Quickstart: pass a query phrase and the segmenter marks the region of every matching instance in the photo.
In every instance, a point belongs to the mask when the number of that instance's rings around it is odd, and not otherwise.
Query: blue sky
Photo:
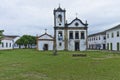
[[[4,30],[4,34],[9,35],[21,35],[25,34],[34,35],[38,34],[39,35],[43,34],[45,30],[43,29],[47,28],[48,29],[48,33],[53,35],[53,10],[58,7],[59,3],[61,4],[61,7],[66,9],[66,18],[68,21],[69,22],[70,22],[77,16],[74,14],[78,13],[78,18],[80,18],[84,23],[87,19],[89,26],[89,34],[105,30],[115,26],[116,24],[117,26],[120,22],[120,11],[119,7],[120,3],[120,0],[0,0],[0,29],[2,29]]]

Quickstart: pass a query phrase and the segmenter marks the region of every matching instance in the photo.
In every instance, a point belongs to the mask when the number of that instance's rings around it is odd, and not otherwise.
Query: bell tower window
[[[58,17],[58,21],[61,22],[62,22],[62,15],[59,14]]]
[[[58,40],[63,40],[63,36],[62,31],[59,31],[58,34]]]

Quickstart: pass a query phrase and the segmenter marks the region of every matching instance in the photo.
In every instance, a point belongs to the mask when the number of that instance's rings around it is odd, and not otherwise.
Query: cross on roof
[[[77,12],[76,15],[76,19],[78,15],[78,14]]]
[[[47,33],[47,29],[45,29],[45,33]]]
[[[60,8],[60,4],[59,2],[59,6]]]

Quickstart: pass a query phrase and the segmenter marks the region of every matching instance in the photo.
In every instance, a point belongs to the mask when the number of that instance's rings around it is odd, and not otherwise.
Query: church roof
[[[57,8],[58,11],[62,11],[62,8],[60,7]]]
[[[56,12],[66,12],[66,10],[61,8],[60,6],[56,9],[54,9],[54,15],[55,13]]]
[[[72,22],[71,20],[71,23],[65,25],[70,25],[75,21],[77,20],[81,22],[80,23],[86,26],[87,28],[88,25],[86,20],[86,23],[83,23],[81,19],[80,21],[80,19],[76,17]]]
[[[44,33],[44,34],[36,38],[39,40],[46,41],[53,41],[54,39],[55,38],[50,35],[46,33]]]
[[[44,34],[38,37],[38,38],[42,37],[46,35],[50,37],[51,38],[55,38],[51,36],[53,35],[50,35],[46,33],[44,33]]]

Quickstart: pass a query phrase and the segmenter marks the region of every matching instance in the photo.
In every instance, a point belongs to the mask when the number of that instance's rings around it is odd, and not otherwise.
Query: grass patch
[[[19,49],[17,50],[12,50],[0,51],[0,80],[119,80],[120,78],[120,54],[118,53],[107,52],[99,51],[84,51],[80,52],[78,51],[74,52],[68,51],[58,51],[58,55],[57,56],[53,56],[53,52],[51,51],[37,51],[33,49]],[[84,57],[72,57],[72,54],[75,54],[85,54],[88,56]]]

